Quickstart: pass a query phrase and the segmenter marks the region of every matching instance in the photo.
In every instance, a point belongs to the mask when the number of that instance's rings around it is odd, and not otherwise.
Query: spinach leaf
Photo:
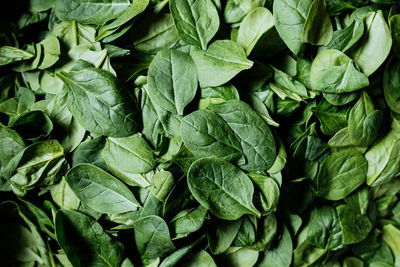
[[[196,66],[199,81],[201,87],[215,86],[219,86],[229,81],[241,71],[252,68],[253,62],[247,59],[243,48],[235,42],[230,40],[217,40],[210,45],[206,51],[198,50],[192,50],[191,55]]]
[[[135,238],[136,245],[144,263],[149,262],[149,260],[165,256],[169,253],[175,249],[175,247],[171,240],[169,231],[166,222],[161,218],[157,216],[152,215],[140,219],[135,222],[134,234]]]
[[[371,144],[379,134],[379,130],[382,124],[383,114],[380,110],[375,110],[372,102],[370,98],[366,92],[363,92],[358,102],[354,105],[349,114],[348,123],[349,135],[351,140],[354,145],[361,146],[365,147]]]
[[[138,185],[144,187],[149,186],[151,182],[147,181],[144,177],[136,174],[146,173],[153,170],[156,164],[152,150],[143,137],[138,134],[136,134],[129,137],[116,138],[108,137],[102,153],[102,157],[105,161],[108,167],[108,169],[126,183],[130,185]]]
[[[64,83],[68,90],[68,107],[72,114],[84,128],[95,133],[108,136],[119,137],[132,135],[136,131],[137,127],[135,120],[135,100],[129,93],[122,88],[120,83],[113,75],[106,71],[94,68],[87,68],[79,71],[63,72],[58,72],[57,75]]]
[[[189,104],[196,94],[197,84],[197,80],[196,69],[191,58],[187,55],[181,52],[172,50],[161,50],[155,57],[149,67],[148,78],[148,89],[147,91],[151,100],[154,104],[159,106],[174,114],[182,115],[186,105]]]
[[[259,211],[253,206],[252,199],[254,190],[250,179],[241,171],[233,165],[221,159],[215,158],[205,158],[195,161],[191,166],[188,173],[188,187],[198,202],[219,218],[229,220],[235,220],[246,214],[253,214],[260,217]],[[239,189],[233,185],[239,183],[243,186]]]
[[[129,8],[130,1],[126,0],[114,0],[110,1],[102,0],[86,0],[82,1],[74,0],[69,1],[55,0],[55,14],[57,18],[63,21],[70,21],[74,20],[84,24],[89,24],[102,25],[111,20],[116,18],[122,14],[125,10]]]
[[[312,88],[314,90],[329,93],[343,93],[356,91],[369,85],[368,78],[356,68],[353,61],[343,53],[337,50],[330,49],[328,50],[324,50],[317,55],[312,64],[311,69],[310,76]]]
[[[199,157],[210,156],[217,156],[227,160],[230,160],[238,158],[242,155],[241,145],[234,135],[233,131],[229,127],[227,123],[215,112],[206,110],[199,110],[188,115],[182,120],[181,129],[181,133],[182,139],[186,147],[195,155]]]
[[[245,50],[247,55],[249,55],[263,34],[270,30],[274,26],[274,22],[272,13],[268,9],[260,7],[251,11],[243,20],[240,25],[238,33],[237,41]]]
[[[179,1],[173,0],[169,2],[170,4],[171,14],[173,18],[180,38],[185,42],[191,45],[197,46],[205,50],[209,41],[212,39],[218,30],[219,26],[219,19],[217,10],[211,0],[202,0],[194,1],[190,0],[186,1]]]
[[[99,168],[88,164],[81,164],[71,169],[67,174],[67,183],[80,200],[91,208],[101,213],[107,213],[116,214],[131,211],[135,211],[140,205],[128,188],[120,181]]]
[[[99,223],[90,217],[78,212],[60,209],[57,213],[55,219],[56,233],[58,242],[67,256],[69,261],[75,266],[119,266],[123,258],[124,248],[120,242],[111,239],[111,238],[104,230]]]
[[[280,36],[290,50],[296,55],[300,53],[304,49],[304,45],[301,40],[303,30],[310,7],[312,3],[312,0],[304,0],[300,1],[288,0],[275,0],[273,3],[273,13],[275,21],[275,26]]]
[[[268,126],[248,105],[243,102],[236,100],[230,100],[222,103],[209,105],[208,108],[217,113],[229,126],[235,135],[241,146],[245,160],[242,164],[239,159],[238,165],[243,169],[250,171],[265,170],[270,168],[274,162],[276,157],[276,147],[273,135]]]
[[[314,0],[311,5],[306,19],[303,28],[301,36],[301,41],[305,43],[309,43],[313,45],[327,45],[331,41],[333,33],[333,28],[327,11],[326,6],[325,0]]]
[[[371,12],[366,15],[363,20],[365,24],[365,28],[368,30],[364,34],[363,39],[357,48],[351,52],[350,56],[357,64],[361,69],[366,76],[369,76],[376,71],[379,67],[385,60],[389,54],[392,44],[392,38],[390,32],[389,27],[383,16],[381,10],[376,12]],[[380,49],[375,49],[378,45]],[[375,60],[371,60],[372,57]]]
[[[319,248],[333,250],[337,250],[343,247],[343,235],[342,230],[339,223],[339,218],[335,208],[328,206],[321,206],[313,211],[308,230],[308,236],[307,238],[311,244]]]
[[[367,162],[359,152],[352,150],[345,150],[333,154],[327,157],[323,163],[317,177],[317,196],[330,200],[339,200],[344,198],[361,185],[365,181],[367,174]]]

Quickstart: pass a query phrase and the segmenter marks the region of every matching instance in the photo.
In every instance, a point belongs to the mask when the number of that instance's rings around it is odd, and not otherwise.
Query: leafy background
[[[333,266],[400,267],[400,9],[398,1],[388,0],[25,0],[7,1],[0,12],[0,148],[1,232],[0,248],[1,266]]]

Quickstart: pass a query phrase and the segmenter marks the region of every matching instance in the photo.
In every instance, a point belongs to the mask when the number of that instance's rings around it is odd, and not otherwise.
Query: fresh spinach
[[[73,266],[171,267],[175,266],[282,267],[329,266],[400,266],[400,2],[392,0],[31,0],[27,1],[8,1],[1,18],[0,35],[0,233],[0,266],[68,267]]]

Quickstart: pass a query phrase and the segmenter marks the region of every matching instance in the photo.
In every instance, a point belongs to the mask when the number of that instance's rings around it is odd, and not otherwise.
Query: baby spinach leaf
[[[101,213],[106,213],[117,214],[137,210],[140,205],[131,192],[123,183],[101,169],[92,165],[86,164],[81,164],[71,169],[67,174],[66,180],[73,192],[77,195],[80,200],[95,210]]]
[[[196,69],[191,58],[182,52],[171,50],[163,50],[158,52],[149,67],[148,80],[148,89],[147,91],[151,100],[154,104],[159,106],[174,114],[182,115],[186,105],[189,104],[196,94],[197,86],[197,80]]]
[[[68,107],[72,114],[86,130],[103,135],[117,137],[122,137],[131,135],[135,133],[137,126],[134,118],[135,114],[135,103],[134,99],[121,85],[112,74],[106,71],[94,68],[87,68],[79,71],[63,72],[58,72],[57,75],[64,83],[68,90]]]
[[[218,30],[219,26],[219,19],[217,10],[211,0],[199,0],[195,1],[191,0],[180,1],[174,0],[170,0],[170,6],[171,14],[174,20],[179,37],[188,44],[200,47],[201,49],[205,50],[209,41],[212,39]]]
[[[215,158],[205,158],[195,161],[191,166],[188,173],[188,185],[191,192],[199,203],[208,209],[219,218],[229,220],[235,220],[246,214],[253,214],[260,217],[259,211],[253,205],[252,200],[254,189],[250,179],[241,171],[233,165],[221,159]],[[239,183],[243,186],[240,188],[233,186]]]
[[[365,154],[365,158],[368,162],[367,184],[370,185],[374,184],[375,185],[381,184],[389,181],[399,173],[400,169],[399,165],[400,159],[399,155],[400,143],[400,137],[399,133],[392,129],[387,135],[371,147]]]
[[[347,205],[341,205],[336,208],[339,217],[339,221],[342,229],[343,235],[343,244],[352,244],[357,243],[361,241],[366,238],[372,227],[372,225],[370,221],[366,215],[362,215],[358,213],[351,208]]]
[[[343,235],[342,230],[340,227],[338,215],[335,208],[328,206],[321,206],[313,211],[312,215],[308,229],[308,234],[307,238],[311,244],[319,248],[333,250],[337,250],[343,247]]]
[[[325,0],[314,0],[311,5],[306,19],[303,27],[301,37],[301,41],[305,43],[309,43],[313,45],[327,45],[331,41],[333,33],[333,28],[327,11],[326,6]]]
[[[112,239],[103,229],[100,224],[90,217],[78,212],[65,210],[62,209],[57,212],[55,219],[56,233],[58,242],[67,256],[69,261],[75,266],[119,266],[123,258],[124,248],[121,243]]]
[[[222,103],[209,105],[208,108],[218,114],[230,127],[240,143],[245,159],[244,163],[238,163],[240,168],[250,171],[265,170],[270,168],[274,162],[276,157],[276,145],[272,134],[267,124],[246,104],[238,100],[229,100]]]
[[[0,66],[6,65],[12,63],[33,58],[35,55],[27,51],[13,47],[7,46],[1,46],[0,49]]]
[[[144,263],[148,262],[150,260],[165,256],[169,253],[175,249],[175,247],[171,240],[169,230],[167,225],[163,219],[157,216],[151,215],[136,221],[134,225],[134,233],[136,245]]]
[[[128,22],[136,16],[141,13],[145,10],[149,3],[149,0],[133,0],[129,7],[119,16],[112,22],[108,24],[103,25],[99,30],[97,37],[96,35],[96,40],[100,40],[112,34],[113,33],[120,27],[124,24]]]
[[[147,53],[156,53],[161,50],[172,47],[178,42],[179,38],[172,16],[168,13],[164,13],[154,17],[151,16],[146,19],[139,22],[137,26],[139,30],[133,34],[133,44],[136,50],[141,51]]]
[[[350,111],[348,121],[349,136],[353,144],[358,146],[362,146],[366,147],[372,143],[379,134],[379,130],[382,124],[383,117],[383,113],[379,110],[376,111],[370,98],[366,92],[363,92],[359,100],[353,107]]]
[[[397,113],[400,113],[400,91],[398,90],[400,83],[400,78],[399,74],[400,66],[400,61],[395,59],[396,58],[391,58],[388,62],[385,68],[383,76],[383,84],[384,94],[386,102],[390,109]]]
[[[353,61],[343,53],[337,50],[330,49],[321,51],[316,57],[313,62],[311,68],[310,76],[312,88],[313,90],[328,93],[343,93],[356,91],[369,85],[368,78],[356,68]]]
[[[243,48],[235,42],[230,40],[217,40],[210,45],[206,51],[198,50],[192,50],[191,55],[196,66],[199,81],[201,87],[215,86],[219,86],[229,81],[241,71],[251,68],[253,64],[253,62],[247,59]]]
[[[304,0],[300,1],[288,0],[275,0],[273,3],[273,13],[275,21],[275,26],[280,36],[290,50],[296,55],[300,53],[304,48],[301,38],[303,29],[310,7],[312,3],[312,0]]]
[[[150,185],[150,181],[148,181],[143,177],[135,174],[146,173],[152,171],[156,165],[152,149],[140,134],[136,134],[129,137],[116,138],[108,137],[102,153],[102,157],[105,161],[110,171],[120,178],[126,183],[130,185],[146,187]]]
[[[228,125],[218,114],[212,111],[204,110],[199,110],[188,115],[182,120],[181,129],[181,133],[182,139],[186,147],[195,155],[199,157],[210,156],[217,156],[227,160],[232,160],[240,157],[242,153],[241,145]]]
[[[359,152],[352,150],[345,150],[333,154],[327,157],[323,163],[317,177],[317,196],[330,200],[339,200],[344,198],[361,185],[365,181],[367,174],[367,162]]]
[[[75,0],[67,1],[59,0],[55,0],[55,14],[57,18],[63,21],[70,21],[74,20],[84,24],[89,24],[102,25],[111,20],[116,18],[122,14],[125,10],[129,8],[130,1],[126,0],[114,0],[110,1],[104,0],[87,0],[81,1]]]
[[[233,23],[237,23],[241,21],[249,12],[259,7],[263,7],[265,4],[266,0],[242,0],[238,1],[234,0],[227,0],[223,14],[224,16],[225,22],[230,24]]]
[[[238,33],[237,41],[245,50],[247,55],[249,55],[263,34],[270,30],[274,26],[274,22],[272,13],[268,9],[260,7],[251,11],[243,20],[240,25]]]
[[[365,28],[367,29],[364,34],[363,39],[358,47],[351,52],[350,56],[357,64],[361,69],[366,76],[369,76],[376,71],[379,67],[385,60],[389,54],[392,44],[392,38],[389,27],[383,16],[381,11],[368,13],[364,18]]]
[[[400,56],[400,51],[399,53],[400,44],[400,34],[399,36],[400,28],[400,14],[396,14],[396,15],[391,16],[389,20],[389,24],[392,35],[392,41],[393,41],[392,45],[393,49],[392,50],[399,60]]]
[[[285,226],[283,232],[278,244],[274,247],[264,252],[261,256],[261,260],[258,266],[267,267],[278,266],[284,266],[289,267],[292,262],[292,258],[293,248],[292,239],[288,229]]]

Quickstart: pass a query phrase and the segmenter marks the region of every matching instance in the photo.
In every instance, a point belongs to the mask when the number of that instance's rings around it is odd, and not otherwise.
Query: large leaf
[[[355,50],[351,52],[350,56],[357,64],[361,69],[366,76],[369,76],[376,71],[379,67],[385,60],[389,54],[392,44],[392,38],[389,27],[386,22],[381,11],[371,12],[366,15],[364,19],[365,26],[367,30],[364,34],[363,39],[360,44]]]
[[[188,115],[182,120],[181,129],[181,134],[183,142],[192,153],[198,157],[211,156],[216,156],[228,160],[239,158],[242,154],[241,145],[228,125],[219,115],[212,111],[204,110],[199,110]]]
[[[150,65],[148,73],[148,93],[153,104],[157,105],[165,109],[174,114],[182,115],[186,105],[189,104],[196,94],[197,84],[197,78],[196,69],[191,58],[182,52],[171,50],[161,50],[156,56]]]
[[[225,120],[234,133],[241,145],[245,159],[244,163],[237,164],[243,169],[250,171],[259,171],[269,169],[275,161],[276,155],[276,145],[273,135],[265,121],[253,110],[244,102],[237,100],[229,100],[222,103],[209,105],[208,108],[214,111]]]
[[[245,50],[247,55],[251,54],[250,53],[262,36],[262,35],[268,31],[274,26],[274,22],[272,13],[268,9],[260,7],[251,11],[244,19],[241,23],[240,27],[238,32],[237,41]]]
[[[136,174],[146,173],[152,171],[155,166],[155,161],[152,149],[140,134],[136,134],[132,136],[120,138],[108,138],[102,154],[103,158],[107,164],[108,168],[117,176],[121,178],[124,182],[130,185],[139,185],[143,187],[149,186],[150,182]]]
[[[63,72],[58,72],[57,75],[64,83],[68,90],[68,107],[72,114],[84,128],[92,132],[102,135],[117,137],[129,136],[135,133],[137,128],[135,120],[135,99],[122,86],[116,78],[110,73],[101,69],[91,68],[86,68],[79,71]]]
[[[130,190],[120,181],[101,169],[92,165],[86,164],[81,164],[71,169],[67,174],[67,182],[72,190],[84,204],[101,213],[117,214],[137,210],[140,205]]]
[[[129,0],[71,0],[67,1],[59,0],[55,0],[55,13],[58,18],[63,21],[70,21],[74,20],[84,24],[89,24],[102,25],[111,20],[116,18],[129,8],[130,4]]]
[[[199,50],[194,50],[190,53],[196,66],[198,77],[201,87],[214,86],[219,86],[229,81],[241,71],[251,68],[253,64],[253,62],[247,59],[243,48],[235,42],[230,40],[217,40],[210,45],[206,51]]]
[[[400,61],[395,58],[391,58],[386,65],[383,76],[383,86],[385,99],[387,104],[391,110],[395,112],[400,114],[400,89],[399,91],[400,85]]]
[[[175,247],[171,240],[169,231],[168,226],[165,221],[161,218],[157,216],[151,215],[136,221],[134,225],[134,233],[136,245],[141,256],[143,261],[154,259],[158,257],[163,257],[175,249]]]
[[[360,153],[354,150],[345,150],[333,154],[326,159],[322,165],[317,177],[317,196],[330,200],[338,200],[343,199],[363,183],[365,182],[367,173],[367,162]]]
[[[298,1],[294,0],[275,0],[273,3],[273,12],[275,20],[275,26],[280,36],[285,43],[292,52],[297,55],[303,50],[303,43],[301,42],[301,38],[303,29],[310,7],[312,3],[312,0],[302,0]]]
[[[260,213],[253,205],[252,200],[254,189],[251,180],[241,171],[233,165],[221,159],[215,158],[204,158],[196,161],[191,165],[188,174],[188,185],[190,190],[196,199],[198,201],[215,215],[222,219],[231,220],[235,220],[246,214],[253,214],[260,217]],[[239,187],[235,186],[238,184],[242,185]]]
[[[79,212],[64,210],[62,209],[56,213],[55,222],[57,240],[61,247],[67,255],[68,259],[73,265],[78,267],[93,266],[111,266],[119,267],[124,255],[124,248],[121,243],[112,239],[94,219]]]
[[[333,33],[333,28],[327,11],[326,6],[325,0],[314,0],[310,7],[306,20],[304,24],[301,37],[301,41],[305,43],[309,43],[313,45],[327,45],[331,41]]]
[[[356,68],[353,61],[343,53],[337,50],[331,49],[327,50],[324,50],[317,55],[312,64],[311,69],[310,76],[312,88],[313,90],[328,93],[342,93],[351,92],[360,89],[369,85],[368,78]]]
[[[173,18],[180,38],[188,44],[200,47],[205,50],[209,41],[212,39],[218,30],[219,26],[219,19],[217,10],[211,0],[169,0],[171,13]]]

